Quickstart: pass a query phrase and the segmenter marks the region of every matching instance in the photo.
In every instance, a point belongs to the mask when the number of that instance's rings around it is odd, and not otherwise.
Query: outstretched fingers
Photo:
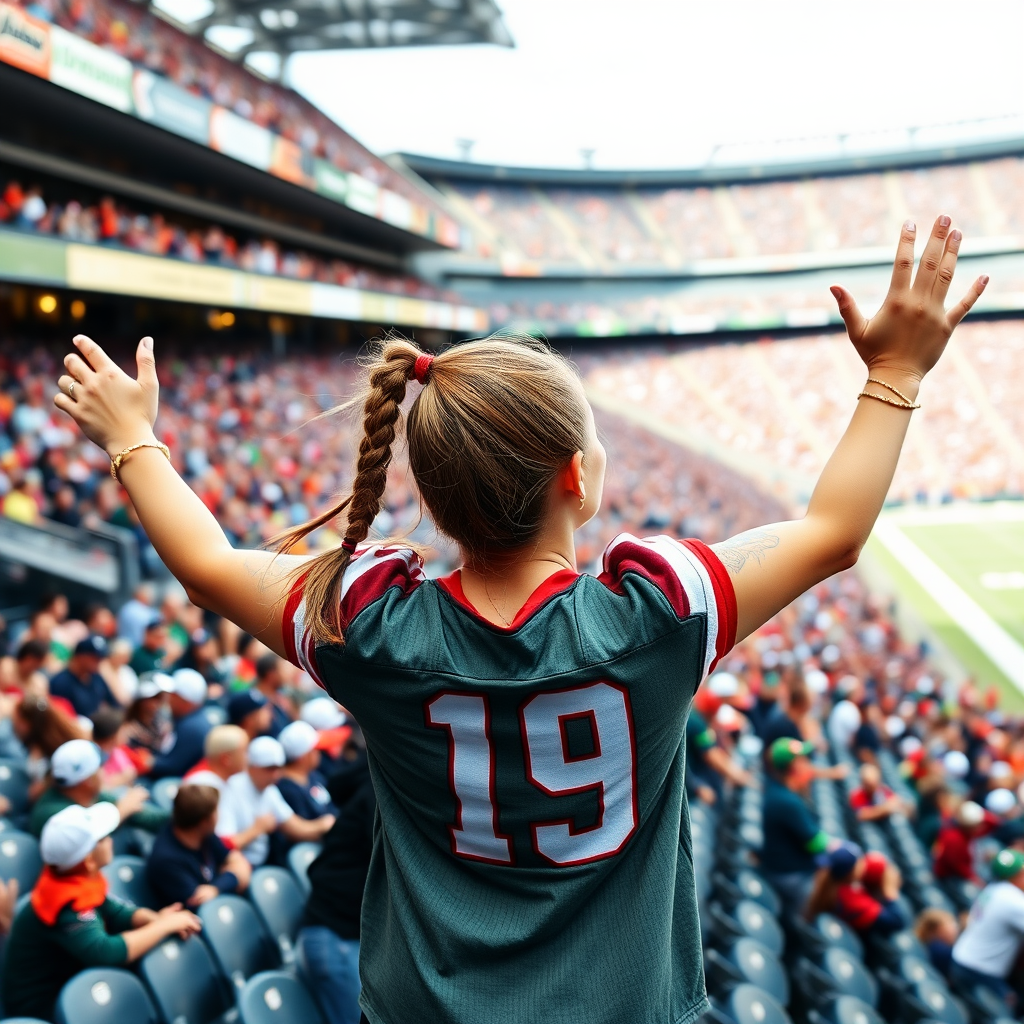
[[[837,302],[840,314],[846,326],[849,337],[855,341],[863,334],[867,321],[860,311],[852,295],[843,286],[835,285],[829,289]]]
[[[959,230],[952,230],[947,238],[945,250],[941,258],[933,286],[933,294],[938,301],[944,302],[955,271],[962,235]]]
[[[985,289],[989,281],[989,275],[981,275],[972,285],[965,296],[947,312],[947,321],[950,331],[960,322],[973,306]]]
[[[916,235],[916,226],[914,222],[909,220],[902,226],[900,238],[894,263],[891,284],[891,291],[904,291],[910,288],[914,263],[914,251]]]
[[[115,368],[115,364],[98,344],[85,335],[75,335],[73,342],[80,355],[93,370],[97,371]]]
[[[930,294],[934,286],[942,258],[946,248],[946,240],[949,233],[951,221],[950,217],[946,215],[941,215],[936,220],[920,261],[917,274],[912,289],[919,294],[926,295]]]

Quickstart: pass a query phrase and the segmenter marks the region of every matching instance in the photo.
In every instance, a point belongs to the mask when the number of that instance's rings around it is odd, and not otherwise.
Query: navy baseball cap
[[[108,651],[107,641],[101,635],[93,634],[79,641],[74,650],[74,655],[90,655],[101,658],[107,657]]]
[[[266,697],[260,690],[251,689],[232,695],[228,704],[228,716],[231,724],[239,724],[251,713],[264,706],[268,702]]]
[[[843,842],[831,850],[819,855],[815,859],[818,867],[828,869],[833,878],[840,879],[849,875],[853,870],[857,862],[863,855],[863,851],[858,845],[851,842]]]

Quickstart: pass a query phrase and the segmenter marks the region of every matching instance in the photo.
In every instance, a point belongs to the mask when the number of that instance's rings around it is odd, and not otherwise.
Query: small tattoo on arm
[[[766,528],[757,528],[738,535],[712,547],[715,552],[730,572],[737,573],[751,560],[755,560],[758,564],[762,564],[765,553],[777,547],[781,541],[779,535]]]

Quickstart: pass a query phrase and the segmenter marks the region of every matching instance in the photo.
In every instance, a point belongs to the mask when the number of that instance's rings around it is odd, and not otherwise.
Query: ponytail
[[[363,409],[363,436],[360,444],[355,478],[351,494],[311,520],[287,531],[274,539],[281,553],[287,553],[312,532],[346,512],[346,525],[343,542],[340,546],[317,556],[296,574],[302,577],[306,606],[306,625],[316,642],[344,644],[340,606],[340,590],[342,577],[358,544],[365,540],[382,506],[384,493],[408,382],[415,378],[417,360],[425,353],[409,342],[397,339],[386,342],[370,369]]]

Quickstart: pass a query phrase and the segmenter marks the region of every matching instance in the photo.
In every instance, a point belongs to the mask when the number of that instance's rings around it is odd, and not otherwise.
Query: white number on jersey
[[[553,798],[592,790],[598,796],[598,818],[594,826],[578,829],[570,817],[529,825],[536,854],[555,865],[575,865],[618,854],[637,827],[636,760],[632,719],[626,691],[606,681],[534,695],[519,710],[527,777],[540,790]],[[432,700],[426,707],[428,724],[449,731],[448,777],[456,806],[455,824],[449,827],[453,852],[458,856],[500,864],[514,864],[511,839],[498,831],[498,810],[495,799],[495,761],[490,735],[489,705],[483,695],[444,692]],[[588,720],[594,747],[590,753],[572,757],[565,725],[571,719]]]
[[[443,692],[426,706],[429,725],[447,729],[449,738],[448,778],[456,805],[455,825],[449,827],[453,852],[462,857],[500,864],[513,863],[510,838],[498,834],[498,812],[494,797],[495,769],[489,724],[489,707],[485,696]]]

